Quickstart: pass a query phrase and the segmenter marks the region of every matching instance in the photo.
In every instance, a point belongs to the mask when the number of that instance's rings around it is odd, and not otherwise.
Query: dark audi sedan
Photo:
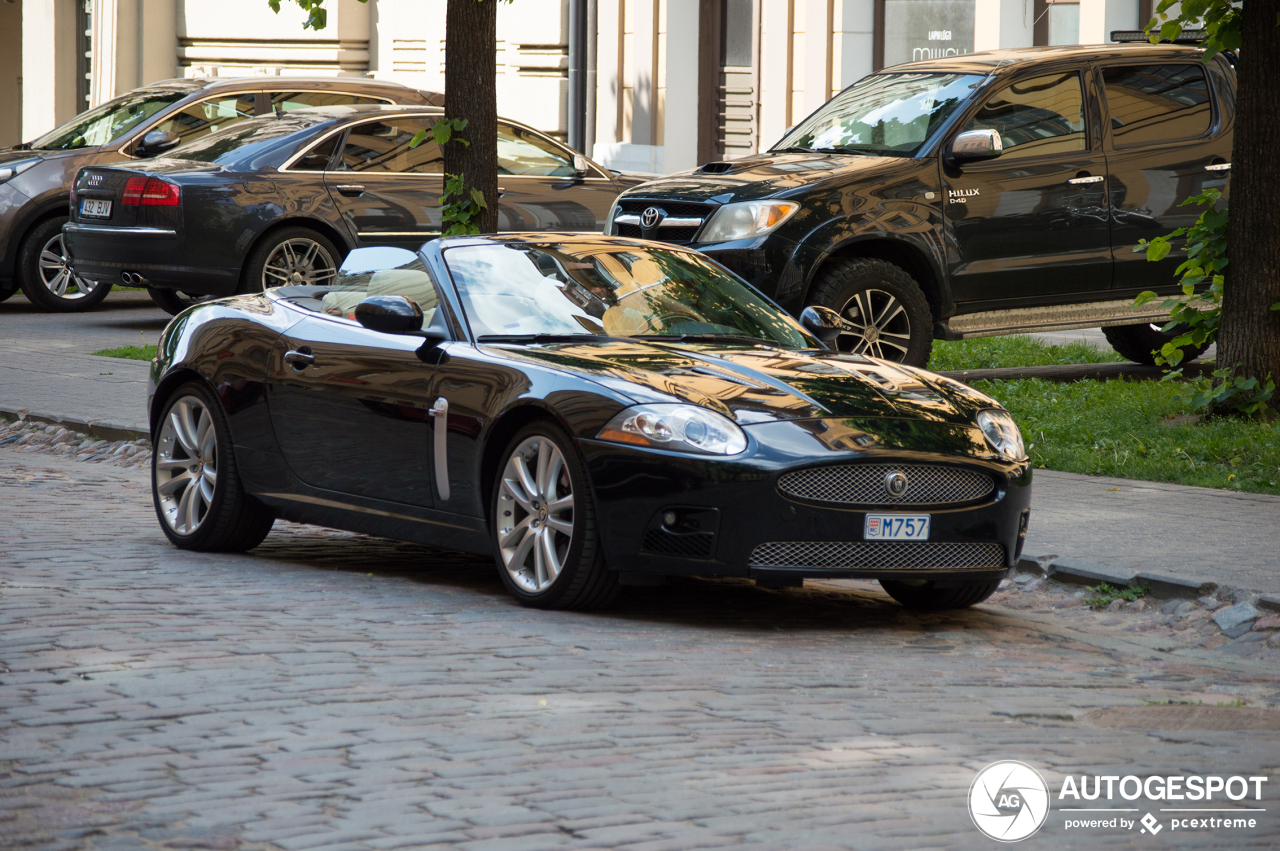
[[[439,108],[356,106],[309,109],[254,119],[147,162],[84,169],[76,180],[71,223],[65,227],[65,241],[77,271],[86,277],[148,287],[155,301],[175,315],[200,296],[258,292],[271,286],[332,283],[344,254],[355,247],[388,246],[415,249],[441,232],[439,199],[443,192],[443,158],[432,138],[413,148],[410,144],[419,131],[428,130],[443,113]],[[617,193],[642,181],[610,172],[539,132],[512,121],[498,119],[499,213],[501,230],[601,230]]]
[[[244,551],[264,540],[276,517],[492,555],[506,587],[523,605],[583,609],[608,603],[618,588],[670,575],[749,577],[772,587],[799,584],[804,577],[873,577],[905,605],[926,609],[968,606],[992,593],[1019,555],[1029,516],[1031,471],[1017,426],[994,399],[932,373],[826,348],[841,326],[833,311],[813,307],[798,322],[727,269],[691,250],[598,235],[532,233],[435,240],[416,252],[392,248],[354,250],[328,284],[283,287],[201,304],[177,317],[162,334],[150,386],[154,502],[162,530],[177,547],[206,551]]]

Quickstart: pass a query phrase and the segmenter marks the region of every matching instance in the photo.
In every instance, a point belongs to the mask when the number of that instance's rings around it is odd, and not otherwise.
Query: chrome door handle
[[[1218,163],[1204,166],[1205,171],[1217,173],[1218,172],[1225,172],[1231,169],[1231,163]]]
[[[1085,185],[1097,183],[1104,180],[1104,176],[1086,176],[1084,177],[1078,177],[1067,180],[1067,183],[1071,185]]]
[[[450,485],[448,471],[448,455],[447,438],[449,402],[443,397],[438,397],[429,412],[430,417],[434,420],[433,429],[433,442],[435,475],[437,490],[441,500],[450,500]]]
[[[342,184],[335,187],[339,193],[345,196],[357,196],[362,195],[365,190],[364,185],[350,184]]]
[[[286,352],[283,358],[284,362],[290,364],[296,371],[303,371],[306,367],[314,364],[315,360],[314,356],[308,351],[304,350],[291,350]]]

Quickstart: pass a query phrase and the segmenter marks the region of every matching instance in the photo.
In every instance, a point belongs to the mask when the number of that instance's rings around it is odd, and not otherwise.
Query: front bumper
[[[126,271],[143,275],[146,286],[179,290],[195,294],[230,295],[236,291],[237,279],[233,270],[189,266],[185,264],[185,253],[181,238],[176,230],[162,227],[135,227],[68,223],[63,227],[64,243],[77,273],[91,280],[116,284],[122,284],[121,274]]]
[[[804,457],[769,449],[757,441],[741,460],[694,457],[583,440],[607,562],[612,569],[636,573],[769,578],[833,577],[983,580],[1003,577],[1016,562],[1030,510],[1031,472],[1029,464],[899,449],[821,454]],[[971,502],[948,505],[849,506],[817,504],[782,493],[778,481],[788,472],[820,466],[862,463],[892,463],[936,465],[981,471],[994,479],[993,493]],[[928,543],[865,541],[862,531],[867,513],[931,515]],[[775,423],[764,428],[775,430],[797,429],[795,423]],[[674,528],[663,522],[669,511],[678,518]]]

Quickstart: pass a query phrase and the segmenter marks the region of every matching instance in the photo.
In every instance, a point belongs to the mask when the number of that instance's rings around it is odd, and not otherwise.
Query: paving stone
[[[1117,587],[1128,587],[1137,575],[1131,570],[1116,568],[1076,558],[1066,557],[1056,559],[1052,562],[1053,578],[1059,581],[1086,584],[1094,584],[1105,582]]]
[[[1225,632],[1241,626],[1247,626],[1259,617],[1259,612],[1253,606],[1246,602],[1237,604],[1220,610],[1214,614],[1212,619],[1217,626]]]

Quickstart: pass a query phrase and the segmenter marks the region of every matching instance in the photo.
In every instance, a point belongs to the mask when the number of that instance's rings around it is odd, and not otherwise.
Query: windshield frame
[[[148,91],[132,91],[76,115],[29,143],[31,150],[66,151],[81,151],[108,148],[127,141],[144,128],[155,124],[177,106],[183,103],[198,90],[186,90],[174,88]],[[58,136],[65,136],[78,126],[84,125],[100,119],[123,107],[130,101],[145,102],[154,99],[158,100],[171,98],[154,111],[144,116],[102,144],[71,147],[43,147],[40,143]]]
[[[801,146],[797,144],[802,129],[833,102],[851,89],[868,81],[883,77],[938,76],[973,77],[975,82],[968,97],[960,101],[946,118],[910,153],[897,153],[881,150],[850,148],[850,154],[858,156],[880,156],[905,159],[916,159],[929,158],[935,154],[940,143],[956,124],[958,117],[967,113],[989,88],[994,75],[937,68],[908,69],[899,67],[886,69],[862,78],[837,94],[794,125],[769,149],[770,153],[779,153],[786,149],[798,150]],[[821,152],[831,152],[825,147]]]
[[[491,345],[572,341],[568,337],[586,342],[619,341],[665,345],[718,345],[707,341],[709,336],[722,336],[727,344],[741,349],[748,334],[744,329],[717,334],[678,332],[662,334],[612,334],[605,330],[597,334],[584,327],[581,333],[566,334],[548,330],[539,332],[499,334],[479,333],[470,310],[465,286],[461,286],[446,256],[448,252],[467,249],[500,249],[511,251],[560,247],[569,251],[578,248],[588,249],[594,246],[609,246],[649,252],[658,251],[681,257],[688,256],[727,277],[764,308],[776,312],[799,337],[801,345],[759,338],[755,345],[791,351],[821,350],[827,348],[788,312],[759,290],[707,255],[674,246],[654,246],[627,240],[592,235],[590,239],[583,239],[583,234],[539,234],[534,238],[490,238],[464,237],[436,239],[423,246],[422,254],[437,271],[436,278],[445,280],[458,325],[474,345]],[[685,342],[684,337],[697,337],[696,343]]]

